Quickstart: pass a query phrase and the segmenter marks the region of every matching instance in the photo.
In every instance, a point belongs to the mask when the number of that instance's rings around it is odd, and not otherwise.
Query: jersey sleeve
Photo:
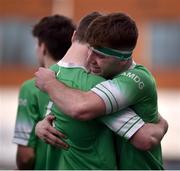
[[[23,85],[20,90],[19,94],[18,105],[16,120],[14,134],[13,138],[13,142],[20,145],[35,147],[37,138],[35,135],[34,130],[34,128],[39,116],[38,117],[37,101],[36,97],[33,91],[33,88],[37,88],[34,85],[34,84],[31,86],[30,87],[29,82],[24,84]]]
[[[128,140],[145,124],[143,120],[131,109],[129,108],[127,108],[123,110],[118,112],[111,115],[107,115],[103,117],[100,118],[100,119],[107,127],[120,136]]]
[[[108,80],[101,83],[92,88],[91,91],[98,95],[104,101],[106,108],[106,114],[108,114],[116,112],[135,104],[144,98],[144,88],[145,86],[143,81],[142,78],[138,77],[134,74],[128,75],[122,74],[112,80]]]

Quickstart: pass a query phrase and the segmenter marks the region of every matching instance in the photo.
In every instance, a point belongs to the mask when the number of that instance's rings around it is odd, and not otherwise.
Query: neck
[[[133,62],[131,58],[130,60],[125,61],[121,61],[117,64],[118,65],[113,67],[115,68],[109,77],[111,78],[123,72],[128,70],[131,66]]]
[[[129,60],[124,62],[124,67],[122,67],[122,71],[119,72],[123,72],[129,69],[133,63],[133,60],[131,59]]]
[[[83,44],[77,41],[73,42],[71,46],[65,55],[62,60],[63,62],[72,63],[86,67],[87,63],[88,49],[87,45],[85,44]]]
[[[44,63],[44,67],[47,68],[48,68],[52,65],[58,62],[56,61],[50,56],[45,56]]]

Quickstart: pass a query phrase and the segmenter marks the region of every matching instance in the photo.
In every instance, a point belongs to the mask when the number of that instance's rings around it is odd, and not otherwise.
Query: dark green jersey
[[[153,76],[150,73],[146,68],[140,65],[133,65],[130,69],[118,75],[112,80],[105,81],[99,84],[91,90],[101,97],[104,101],[106,105],[106,112],[107,114],[111,113],[116,112],[125,108],[129,107],[135,111],[145,122],[150,122],[154,123],[158,121],[157,97],[156,86]],[[118,137],[118,144],[120,160],[119,164],[120,164],[119,169],[129,169],[127,170],[136,169],[144,170],[147,169],[163,169],[162,162],[162,154],[160,144],[153,149],[149,151],[145,152],[138,150],[134,147],[127,141]]]
[[[34,130],[35,126],[38,121],[42,120],[43,117],[39,110],[38,99],[38,95],[39,89],[36,88],[35,85],[34,79],[30,79],[32,80],[25,81],[21,87],[19,94],[19,98],[17,114],[16,121],[15,130],[13,140],[13,142],[19,145],[23,145],[25,146],[32,147],[35,151],[35,168],[33,169],[45,169],[45,162],[44,164],[46,153],[47,145],[35,136],[35,132]]]

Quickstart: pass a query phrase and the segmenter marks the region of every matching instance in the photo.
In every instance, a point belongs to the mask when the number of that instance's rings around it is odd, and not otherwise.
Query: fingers
[[[35,82],[36,88],[37,86],[40,90],[45,91],[45,85],[47,81],[49,81],[50,78],[55,78],[54,74],[55,76],[54,72],[51,71],[51,70],[44,68],[40,67],[36,73],[35,71]]]
[[[47,131],[51,134],[55,135],[56,137],[65,138],[67,137],[64,135],[64,134],[57,130],[53,127],[49,125],[47,128]]]
[[[38,77],[40,72],[44,72],[42,71],[46,68],[40,67],[39,68],[35,73],[35,75],[34,73],[35,77]]]
[[[41,121],[37,123],[37,124],[35,128],[35,132],[38,137],[42,140],[49,144],[50,144],[59,148],[67,149],[69,147],[67,143],[65,143],[62,139],[67,137],[64,134],[57,130],[52,126],[52,123],[55,118],[53,115],[49,115]]]
[[[64,141],[52,134],[47,133],[45,136],[44,141],[49,144],[50,144],[59,148],[67,149],[69,147],[67,143],[64,142]]]
[[[50,122],[48,123],[52,123],[53,120],[55,120],[55,116],[51,114],[48,115],[44,118],[48,121]]]
[[[47,118],[39,122],[36,126],[35,131],[37,136],[42,140],[47,143],[57,147],[60,148],[67,149],[69,147],[67,143],[66,143],[61,139],[59,138],[66,138],[66,136],[62,133],[60,132],[50,125],[50,124],[47,120]],[[51,119],[55,117],[52,116],[49,116]]]
[[[55,78],[55,72],[51,70],[48,68],[46,68],[40,67],[35,73],[34,75],[37,77],[43,77],[48,78],[49,76],[53,78],[54,76]],[[48,75],[48,76],[47,77],[47,75]]]
[[[46,118],[49,122],[51,125],[49,125],[47,126],[47,130],[51,133],[57,136],[58,137],[62,138],[66,138],[66,136],[62,133],[54,128],[52,125],[52,123],[55,119],[55,116],[51,114],[46,117]]]

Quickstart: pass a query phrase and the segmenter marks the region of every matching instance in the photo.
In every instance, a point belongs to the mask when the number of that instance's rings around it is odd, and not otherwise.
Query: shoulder
[[[155,80],[153,76],[148,69],[141,65],[136,65],[134,68],[129,70],[125,71],[114,78],[114,81],[115,79],[118,83],[119,81],[121,82],[123,81],[131,83],[136,85],[140,88],[138,89],[143,89],[144,87],[155,86]]]
[[[24,82],[22,84],[19,91],[21,95],[23,93],[24,94],[28,94],[33,93],[38,91],[38,89],[35,85],[35,81],[34,78],[27,80]]]
[[[97,84],[105,80],[103,77],[95,75],[90,73],[83,67],[76,67],[66,68],[62,67],[62,70],[59,72],[62,74],[59,74],[58,79],[61,78],[61,80],[71,81],[73,85],[75,85],[79,88],[84,90],[88,90]]]
[[[97,84],[101,82],[106,81],[106,79],[101,76],[100,76],[93,74],[89,73],[88,75],[90,79],[92,79],[94,82],[94,84]]]
[[[55,72],[57,72],[59,70],[60,66],[58,64],[54,64],[50,66],[49,69]]]
[[[24,87],[22,88],[26,87],[25,88],[31,86],[35,86],[35,81],[32,77],[32,79],[27,80],[22,83],[21,87]]]

